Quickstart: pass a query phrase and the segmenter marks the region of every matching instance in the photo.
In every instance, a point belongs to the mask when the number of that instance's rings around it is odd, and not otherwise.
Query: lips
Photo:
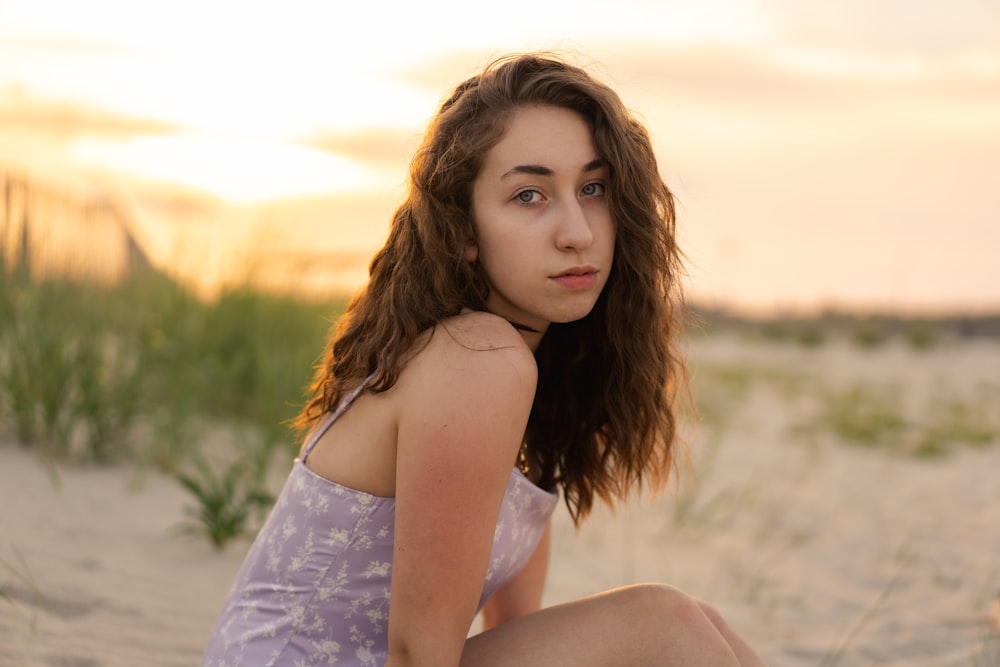
[[[553,281],[565,288],[572,290],[577,290],[588,289],[596,283],[598,272],[596,268],[589,266],[580,266],[578,267],[572,267],[562,272],[551,277]]]

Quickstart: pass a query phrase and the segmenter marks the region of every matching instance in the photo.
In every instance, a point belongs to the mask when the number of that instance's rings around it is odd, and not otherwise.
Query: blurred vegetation
[[[248,483],[246,475],[247,465],[239,461],[232,463],[220,473],[215,471],[203,461],[199,460],[197,464],[197,474],[179,474],[178,479],[182,486],[192,494],[197,502],[197,506],[185,508],[192,521],[180,527],[183,532],[206,537],[216,549],[222,549],[231,540],[254,533],[251,521],[254,517],[254,510],[268,510],[276,499],[260,485]]]
[[[331,320],[343,312],[343,302],[315,303],[238,286],[210,302],[202,301],[176,283],[153,271],[140,272],[116,285],[98,285],[56,278],[32,281],[18,271],[0,266],[0,424],[11,427],[21,444],[37,448],[61,460],[109,462],[124,459],[145,460],[170,471],[187,457],[200,422],[223,423],[266,452],[291,439],[286,423],[299,410]],[[141,423],[152,428],[152,439],[136,439],[133,427]]]
[[[749,316],[726,310],[702,307],[695,304],[689,306],[691,334],[695,336],[721,332],[735,333],[747,338],[772,342],[790,342],[806,347],[818,347],[835,340],[846,340],[858,348],[875,349],[893,340],[899,340],[916,350],[924,350],[948,340],[1000,339],[1000,313],[988,314],[903,315],[887,313],[864,313],[830,310],[808,315],[790,315]]]
[[[997,387],[984,386],[913,400],[911,390],[898,382],[856,380],[845,386],[836,386],[819,371],[784,365],[749,364],[737,361],[700,363],[693,377],[693,389],[699,420],[710,442],[736,423],[743,424],[753,391],[766,391],[778,397],[792,418],[787,430],[788,440],[812,442],[821,434],[830,434],[836,442],[909,457],[926,458],[946,456],[963,447],[982,447],[1000,443],[1000,405],[996,401]]]
[[[844,391],[826,391],[825,408],[822,420],[839,438],[845,441],[869,447],[881,446],[890,446],[900,441],[900,437],[907,428],[907,421],[902,404],[899,387],[875,387],[864,384],[857,384]]]
[[[295,443],[288,424],[301,407],[330,324],[344,309],[343,301],[314,302],[240,286],[223,292],[216,300],[206,301],[156,271],[142,268],[117,284],[103,285],[65,278],[32,279],[26,265],[5,266],[0,252],[0,429],[50,460],[78,463],[130,461],[178,475],[196,468],[199,476],[185,475],[188,483],[246,485],[240,496],[258,502],[270,461],[278,450],[291,457]],[[236,451],[203,452],[205,428],[228,430]],[[213,482],[202,458],[212,461],[241,460],[240,472],[224,471]]]
[[[909,457],[926,458],[946,456],[964,447],[983,447],[1000,443],[1000,384],[977,384],[961,387],[942,387],[933,395],[914,398],[915,391],[898,378],[892,381],[857,378],[844,384],[835,382],[820,369],[796,358],[749,363],[739,359],[724,361],[700,361],[692,376],[692,387],[698,411],[697,417],[710,442],[735,424],[744,424],[747,410],[753,410],[751,393],[762,390],[778,398],[790,419],[785,432],[790,442],[804,441],[814,443],[821,434],[832,436],[835,442]]]

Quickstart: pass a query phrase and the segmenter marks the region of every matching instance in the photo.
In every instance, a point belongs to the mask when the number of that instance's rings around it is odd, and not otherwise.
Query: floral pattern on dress
[[[234,582],[203,659],[202,667],[320,666],[377,667],[386,661],[395,509],[394,499],[374,496],[336,484],[312,472],[302,461],[296,461],[276,504],[252,546]],[[535,486],[515,468],[509,479],[498,520],[480,605],[522,568],[532,554],[556,505],[557,496]]]

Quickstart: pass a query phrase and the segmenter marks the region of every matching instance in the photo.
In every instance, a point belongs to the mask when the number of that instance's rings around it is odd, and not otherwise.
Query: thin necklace
[[[516,329],[521,331],[525,331],[533,333],[540,333],[538,330],[533,328],[508,319],[507,321]]]

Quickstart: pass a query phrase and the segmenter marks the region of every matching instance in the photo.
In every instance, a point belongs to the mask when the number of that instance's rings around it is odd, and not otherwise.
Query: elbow
[[[481,614],[482,624],[482,630],[485,631],[497,627],[502,624],[505,620],[493,605],[488,604],[483,607]]]
[[[541,608],[541,594],[504,595],[505,591],[501,591],[486,602],[481,611],[482,627],[484,631],[497,627],[517,618],[536,612]]]
[[[508,608],[504,608],[497,604],[488,604],[483,607],[481,614],[482,624],[482,630],[485,631],[495,628],[519,616],[523,615],[523,613],[518,613]]]
[[[411,667],[415,664],[409,651],[405,644],[401,645],[398,644],[394,645],[390,643],[388,654],[384,667]]]

